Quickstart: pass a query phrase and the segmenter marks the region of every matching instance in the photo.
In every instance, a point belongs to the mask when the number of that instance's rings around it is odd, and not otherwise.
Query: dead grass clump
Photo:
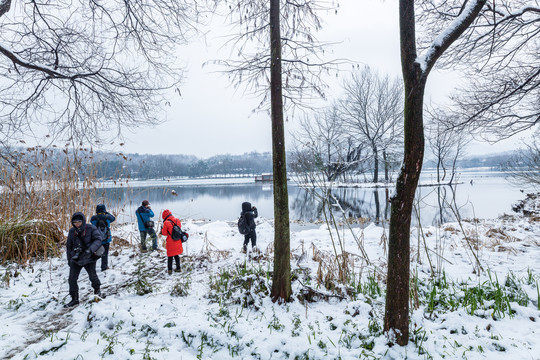
[[[112,238],[112,244],[114,244],[114,247],[117,248],[128,248],[132,247],[131,243],[127,240],[119,237],[115,235],[113,235]]]
[[[495,239],[497,243],[510,242],[514,242],[518,240],[518,239],[510,235],[509,235],[503,230],[499,228],[493,228],[486,231],[485,236],[491,239]]]
[[[459,232],[459,230],[453,227],[448,225],[443,228],[444,231],[449,232],[453,234],[458,234]]]
[[[46,259],[51,256],[58,256],[60,253],[60,246],[65,240],[64,236],[57,223],[45,220],[21,220],[17,221],[4,221],[0,222],[0,246],[1,262],[11,261],[15,261],[22,264],[26,263],[32,258],[42,258]]]

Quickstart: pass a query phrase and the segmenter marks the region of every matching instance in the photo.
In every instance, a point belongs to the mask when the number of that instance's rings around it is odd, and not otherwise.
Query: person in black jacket
[[[72,299],[65,307],[71,307],[79,304],[79,297],[77,280],[83,267],[86,270],[94,290],[94,294],[100,296],[100,286],[101,284],[96,272],[96,260],[92,256],[101,245],[102,239],[101,233],[93,224],[87,224],[84,214],[80,212],[73,213],[71,222],[73,226],[69,231],[66,246],[67,259],[70,267],[70,272],[68,281],[69,285],[69,293]]]
[[[242,202],[242,214],[245,216],[248,227],[249,226],[250,230],[248,234],[244,235],[245,237],[243,245],[243,252],[247,252],[247,246],[251,238],[252,249],[256,248],[256,232],[255,230],[256,226],[254,218],[258,217],[258,212],[256,207],[252,206],[250,202]]]
[[[115,221],[115,216],[106,211],[106,207],[103,203],[96,206],[96,215],[91,216],[90,222],[100,230],[102,237],[102,244],[104,247],[105,251],[101,257],[101,271],[105,271],[109,268],[108,265],[108,256],[110,244],[112,240],[111,232],[110,228],[110,224]]]

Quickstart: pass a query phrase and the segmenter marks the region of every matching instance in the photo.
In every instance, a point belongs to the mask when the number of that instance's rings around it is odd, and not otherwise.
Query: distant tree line
[[[178,177],[236,176],[252,176],[259,173],[272,173],[272,164],[271,153],[267,152],[262,153],[254,152],[237,155],[216,155],[207,159],[201,159],[193,155],[172,155],[130,154],[106,152],[93,152],[87,149],[79,149],[74,157],[78,159],[74,164],[80,164],[78,173],[81,179],[89,176],[101,179],[115,179],[121,177],[128,177],[136,179],[148,179]],[[50,149],[43,151],[37,148],[20,148],[16,151],[11,151],[11,163],[16,163],[24,160],[28,160],[25,166],[31,176],[35,165],[45,162],[42,158],[46,156],[49,170],[61,172],[65,166],[64,161],[65,156],[73,157],[73,150]],[[505,165],[516,155],[516,151],[465,157],[456,162],[459,168],[488,167],[492,170],[505,170]],[[426,163],[426,168],[436,168],[437,159],[428,159]],[[288,156],[291,162],[298,161],[298,155],[293,153]],[[357,166],[370,168],[363,162],[358,162]],[[5,158],[0,161],[5,166],[10,167]]]
[[[207,159],[201,159],[192,155],[163,155],[108,153],[95,154],[92,159],[86,159],[95,167],[96,177],[101,178],[129,177],[137,179],[153,179],[158,178],[181,177],[230,176],[249,176],[272,171],[271,153],[264,153],[252,152],[239,155],[216,155]]]

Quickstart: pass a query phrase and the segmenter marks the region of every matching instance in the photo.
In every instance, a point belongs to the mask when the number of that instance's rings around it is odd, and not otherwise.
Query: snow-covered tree
[[[389,233],[387,287],[384,326],[384,330],[393,333],[398,344],[403,345],[408,344],[409,334],[409,288],[410,266],[410,228],[413,203],[423,162],[425,140],[424,139],[423,102],[426,83],[430,72],[439,58],[475,21],[487,0],[460,0],[462,6],[455,10],[453,21],[438,29],[435,37],[421,55],[417,51],[415,4],[419,1],[409,0],[400,0],[399,5],[401,58],[405,92],[404,119],[404,155],[403,164],[396,185],[395,194],[391,200],[391,212]]]
[[[486,139],[493,141],[509,137],[521,131],[534,126],[540,121],[540,26],[540,2],[536,0],[493,0],[487,2],[474,24],[449,50],[449,56],[442,61],[446,67],[461,71],[469,81],[453,97],[457,105],[458,115],[455,119],[457,125],[468,125],[469,130],[477,130],[476,134]],[[463,5],[461,1],[423,1],[421,21],[423,25],[437,30],[454,20]]]

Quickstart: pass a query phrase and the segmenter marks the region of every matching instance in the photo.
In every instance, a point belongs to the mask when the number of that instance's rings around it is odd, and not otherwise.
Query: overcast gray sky
[[[127,139],[122,149],[126,153],[175,154],[190,154],[205,158],[218,154],[240,154],[253,151],[263,152],[271,150],[270,117],[264,113],[252,113],[259,100],[231,87],[226,77],[215,72],[220,69],[211,66],[202,68],[202,63],[211,59],[227,58],[228,53],[220,49],[223,39],[218,31],[211,31],[206,38],[206,43],[200,40],[182,49],[180,57],[188,66],[187,77],[181,89],[181,96],[174,96],[163,123],[155,128],[139,128],[130,133],[126,132]],[[398,0],[340,0],[337,15],[332,12],[324,16],[326,23],[318,38],[324,41],[341,42],[331,48],[334,58],[347,58],[352,61],[369,65],[381,73],[401,76],[398,25]],[[457,77],[449,72],[434,71],[428,80],[426,103],[443,101],[458,83]],[[330,88],[327,95],[330,99],[341,95],[341,80],[347,76],[350,66],[344,66],[342,74],[337,78],[329,77]],[[494,148],[486,145],[472,145],[472,151],[479,153],[504,150],[517,140],[511,140]],[[288,130],[294,129],[297,122],[292,118],[286,125]],[[221,28],[221,19],[215,19],[217,28]]]

